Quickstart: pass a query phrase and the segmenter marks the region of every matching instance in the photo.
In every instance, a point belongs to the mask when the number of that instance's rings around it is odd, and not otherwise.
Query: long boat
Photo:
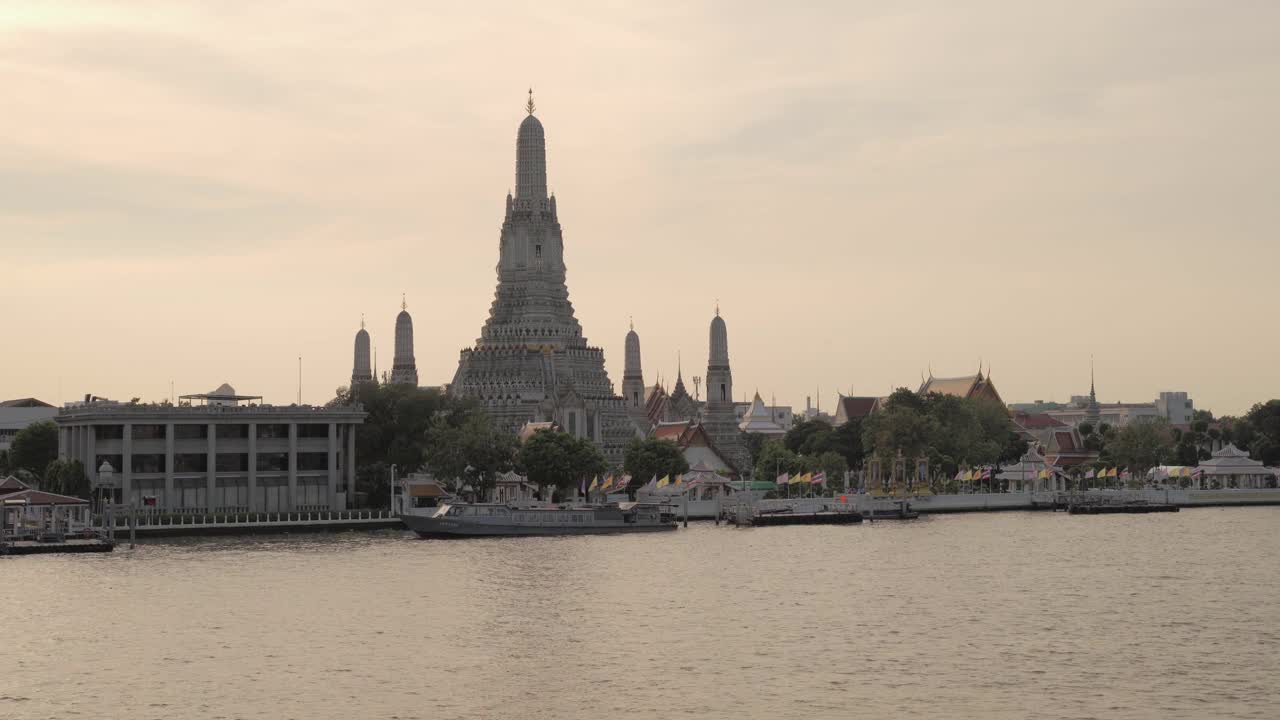
[[[529,536],[603,534],[667,531],[677,529],[676,517],[669,507],[651,503],[624,502],[586,505],[522,505],[493,503],[448,503],[433,507],[404,509],[399,516],[407,527],[423,538]]]

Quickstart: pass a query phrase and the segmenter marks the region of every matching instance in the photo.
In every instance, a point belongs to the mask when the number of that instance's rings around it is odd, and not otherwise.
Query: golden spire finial
[[[720,309],[718,297],[715,301],[715,315],[718,317],[720,314]]]
[[[365,316],[363,312],[361,315],[361,321],[360,326],[362,330],[366,328],[365,320]]]
[[[630,330],[634,330],[634,320],[633,316],[629,315],[629,318]]]
[[[402,310],[403,310],[407,311],[407,307],[406,294],[402,292]]]
[[[528,99],[526,105],[527,114],[531,115],[535,112],[536,108],[533,97],[533,93],[532,88],[529,88],[528,93]]]

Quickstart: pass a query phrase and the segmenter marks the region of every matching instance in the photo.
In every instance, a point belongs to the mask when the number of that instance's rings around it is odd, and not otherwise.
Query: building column
[[[90,481],[91,489],[97,481],[98,475],[98,464],[96,461],[96,426],[92,425],[82,425],[82,438],[85,450],[83,454],[86,473]]]
[[[355,450],[356,428],[355,424],[345,424],[346,432],[347,447],[344,461],[345,465],[346,483],[346,488],[344,501],[345,509],[351,507],[351,501],[354,496],[355,476]]]
[[[258,497],[256,471],[257,460],[256,439],[256,423],[250,422],[248,426],[248,439],[247,470],[248,478],[249,512],[261,512],[262,508]]]
[[[175,424],[171,422],[166,424],[166,440],[165,449],[166,459],[163,497],[160,501],[160,507],[166,510],[173,508],[174,489],[175,429]]]
[[[297,497],[297,422],[290,422],[288,426],[288,497],[287,501],[289,510],[296,510],[298,506]]]
[[[121,502],[127,507],[132,505],[132,423],[124,423],[122,427],[122,451],[121,462],[122,468],[119,469],[121,480]]]
[[[339,447],[338,438],[338,424],[330,422],[328,426],[327,467],[328,501],[331,510],[341,509],[337,503],[337,487],[338,475],[337,460]]]
[[[211,512],[215,509],[214,497],[216,489],[216,425],[208,423],[207,440],[206,479],[206,493],[204,506],[205,512]]]

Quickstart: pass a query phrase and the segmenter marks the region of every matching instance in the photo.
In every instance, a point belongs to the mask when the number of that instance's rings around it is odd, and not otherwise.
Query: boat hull
[[[569,526],[549,525],[526,525],[510,523],[494,523],[476,524],[449,518],[438,518],[413,515],[401,515],[401,519],[409,529],[422,538],[495,537],[519,537],[618,534],[673,531],[678,527],[675,523],[644,525],[634,524]]]

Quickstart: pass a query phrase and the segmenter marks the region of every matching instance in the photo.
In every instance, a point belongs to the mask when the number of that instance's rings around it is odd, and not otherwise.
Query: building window
[[[297,454],[297,467],[298,471],[324,471],[328,469],[328,453],[322,452],[302,452]]]
[[[132,426],[132,438],[135,440],[163,440],[166,436],[166,426],[162,424],[140,424]]]
[[[183,453],[174,455],[174,473],[202,473],[207,472],[207,461],[208,457],[206,453]]]
[[[175,424],[174,429],[174,435],[176,440],[194,440],[207,439],[208,435],[208,428],[207,424]]]
[[[215,461],[215,466],[216,472],[222,473],[237,472],[248,472],[248,453],[217,453]]]
[[[220,424],[216,426],[216,439],[248,439],[249,427],[247,424]]]
[[[288,438],[289,432],[287,424],[259,424],[257,427],[257,439]]]
[[[165,454],[161,453],[155,453],[153,454],[135,454],[131,455],[131,470],[135,473],[164,473],[166,468]]]
[[[720,401],[727,401],[727,396],[726,385],[722,383],[720,386]]]
[[[123,439],[123,425],[101,425],[94,426],[95,440],[118,440]]]
[[[535,247],[535,258],[542,258],[542,245],[538,243]]]
[[[303,423],[297,425],[297,434],[298,438],[328,438],[329,434],[329,425],[316,423]]]
[[[288,453],[282,452],[275,453],[257,453],[256,470],[262,472],[280,472],[288,470]]]

